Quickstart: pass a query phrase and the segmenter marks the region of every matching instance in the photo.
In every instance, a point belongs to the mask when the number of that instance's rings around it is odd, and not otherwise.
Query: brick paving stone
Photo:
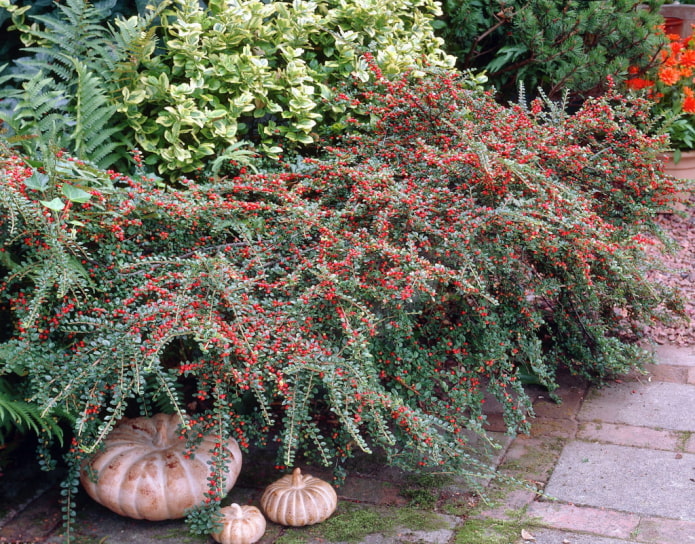
[[[73,543],[107,544],[182,544],[208,544],[207,537],[191,535],[183,520],[151,521],[128,519],[111,512],[95,503],[89,503],[78,511],[71,538]],[[66,544],[66,539],[64,535],[56,533],[47,538],[43,544]]]
[[[638,542],[633,540],[629,540],[598,537],[595,535],[578,533],[548,529],[543,529],[539,530],[534,530],[530,531],[535,539],[528,544],[638,544]]]
[[[565,419],[572,419],[579,410],[585,398],[587,392],[587,388],[583,383],[578,385],[563,385],[554,392],[561,400],[560,404],[556,402],[546,393],[537,395],[533,404],[534,414],[538,417]]]
[[[570,504],[543,502],[533,502],[527,511],[527,515],[532,518],[538,518],[543,525],[558,529],[565,529],[571,531],[585,532],[608,537],[628,539],[638,526],[640,519],[639,515],[596,508],[575,506]]]
[[[564,441],[558,438],[541,437],[533,438],[521,435],[510,445],[499,468],[515,477],[543,484],[547,482],[560,455]]]
[[[379,535],[381,534],[369,535],[358,544],[408,544],[406,543],[420,544],[424,543],[431,544],[447,544],[452,540],[454,533],[453,529],[458,521],[450,516],[440,516],[443,518],[452,518],[449,522],[451,528],[432,531],[426,531],[418,530],[414,531],[407,528],[401,528],[396,530],[394,535]],[[317,544],[326,542],[320,540]]]
[[[61,524],[62,514],[59,504],[59,493],[58,489],[52,489],[34,500],[29,508],[24,510],[0,527],[0,543],[23,543],[42,542]]]
[[[486,432],[504,432],[507,430],[507,426],[504,420],[503,414],[499,413],[486,413],[485,416],[486,419],[484,424],[484,428]]]
[[[656,518],[647,518],[641,520],[636,533],[640,541],[661,544],[690,544],[695,543],[695,522]]]
[[[587,441],[595,441],[620,445],[675,451],[681,442],[681,435],[674,431],[668,431],[636,426],[611,424],[612,423],[581,422],[576,438]]]
[[[577,422],[569,419],[557,419],[546,417],[533,419],[530,434],[531,437],[545,437],[572,438],[576,435],[578,426]]]
[[[427,530],[413,530],[407,527],[399,527],[395,528],[387,534],[371,534],[359,540],[359,544],[421,544],[425,543],[430,544],[447,544],[452,540],[456,526],[460,523],[459,519],[453,516],[437,514],[436,517],[443,527],[439,529]],[[344,542],[334,542],[328,541],[324,538],[310,538],[305,540],[305,544],[348,544]],[[263,540],[258,544],[265,544]]]
[[[350,501],[370,503],[380,505],[387,505],[402,506],[407,504],[408,500],[399,494],[399,488],[388,482],[382,482],[367,478],[347,478],[345,484],[338,489],[338,494],[341,499]]]
[[[485,507],[471,516],[477,519],[489,518],[499,520],[508,520],[518,518],[518,510],[526,507],[534,501],[538,495],[530,490],[520,489],[516,489],[510,491],[501,499],[489,507]]]

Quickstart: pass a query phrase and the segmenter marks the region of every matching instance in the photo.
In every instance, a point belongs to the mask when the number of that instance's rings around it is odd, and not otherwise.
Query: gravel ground
[[[673,255],[665,255],[662,259],[668,270],[651,273],[652,280],[662,284],[667,284],[680,290],[684,298],[686,311],[690,319],[689,323],[684,322],[671,326],[660,325],[650,328],[649,335],[657,344],[669,344],[683,346],[695,346],[695,192],[684,205],[682,214],[664,214],[659,217],[659,222],[678,244],[679,250]]]

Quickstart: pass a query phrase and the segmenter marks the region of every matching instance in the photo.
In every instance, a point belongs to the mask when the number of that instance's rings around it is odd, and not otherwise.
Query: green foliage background
[[[458,57],[458,67],[486,71],[491,81],[506,98],[515,98],[518,84],[523,84],[530,92],[541,86],[551,98],[557,98],[568,88],[579,97],[586,97],[605,91],[607,76],[619,81],[625,78],[629,66],[644,66],[651,62],[653,53],[664,39],[654,30],[664,21],[657,11],[664,0],[618,0],[604,1],[582,0],[442,0],[444,15],[437,22],[438,32],[445,40],[447,50]]]
[[[420,66],[450,66],[454,60],[443,53],[441,39],[435,37],[431,23],[441,12],[434,0],[364,0],[357,2],[322,1],[268,2],[249,0],[238,2],[210,1],[204,8],[195,0],[177,0],[158,4],[154,12],[117,18],[105,25],[111,14],[82,0],[69,0],[49,15],[34,16],[30,25],[23,9],[7,5],[31,57],[20,58],[1,83],[15,86],[7,90],[9,110],[0,115],[18,136],[37,134],[101,166],[122,164],[129,149],[137,146],[145,153],[145,160],[168,178],[199,171],[214,159],[233,158],[244,140],[265,156],[276,157],[284,151],[313,148],[320,134],[341,134],[347,127],[350,105],[335,106],[335,88],[346,79],[371,77],[362,55],[370,51],[385,74],[391,75]],[[25,145],[32,154],[38,150],[30,142]],[[76,124],[78,131],[64,130]]]

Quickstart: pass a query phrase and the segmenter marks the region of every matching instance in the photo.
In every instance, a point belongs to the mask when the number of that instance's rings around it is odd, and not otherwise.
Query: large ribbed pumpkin
[[[178,430],[181,419],[176,415],[158,414],[151,418],[125,418],[119,422],[104,440],[103,448],[86,463],[81,472],[81,482],[86,491],[94,500],[120,515],[136,519],[159,520],[182,518],[186,510],[203,502],[209,487],[208,480],[213,449],[217,439],[205,435],[190,457],[186,458],[186,441],[181,439]],[[234,485],[241,469],[241,452],[235,440],[230,439],[224,445],[228,452],[226,463],[228,471],[225,475],[223,490],[226,494]]]
[[[324,521],[334,512],[337,506],[337,494],[329,483],[309,475],[302,475],[299,468],[295,468],[292,474],[284,476],[279,480],[268,486],[261,497],[261,507],[270,520],[285,526],[301,526],[310,525]]]

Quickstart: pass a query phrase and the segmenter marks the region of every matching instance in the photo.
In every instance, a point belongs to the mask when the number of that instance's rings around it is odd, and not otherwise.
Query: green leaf
[[[65,197],[72,202],[79,203],[84,203],[91,199],[91,194],[83,190],[68,184],[64,184],[62,188],[62,192]]]
[[[25,179],[24,183],[27,188],[40,191],[44,191],[48,188],[50,179],[48,175],[38,172],[34,172],[30,177]]]
[[[55,198],[50,201],[40,201],[42,205],[54,211],[60,211],[65,208],[65,204],[60,198]]]

